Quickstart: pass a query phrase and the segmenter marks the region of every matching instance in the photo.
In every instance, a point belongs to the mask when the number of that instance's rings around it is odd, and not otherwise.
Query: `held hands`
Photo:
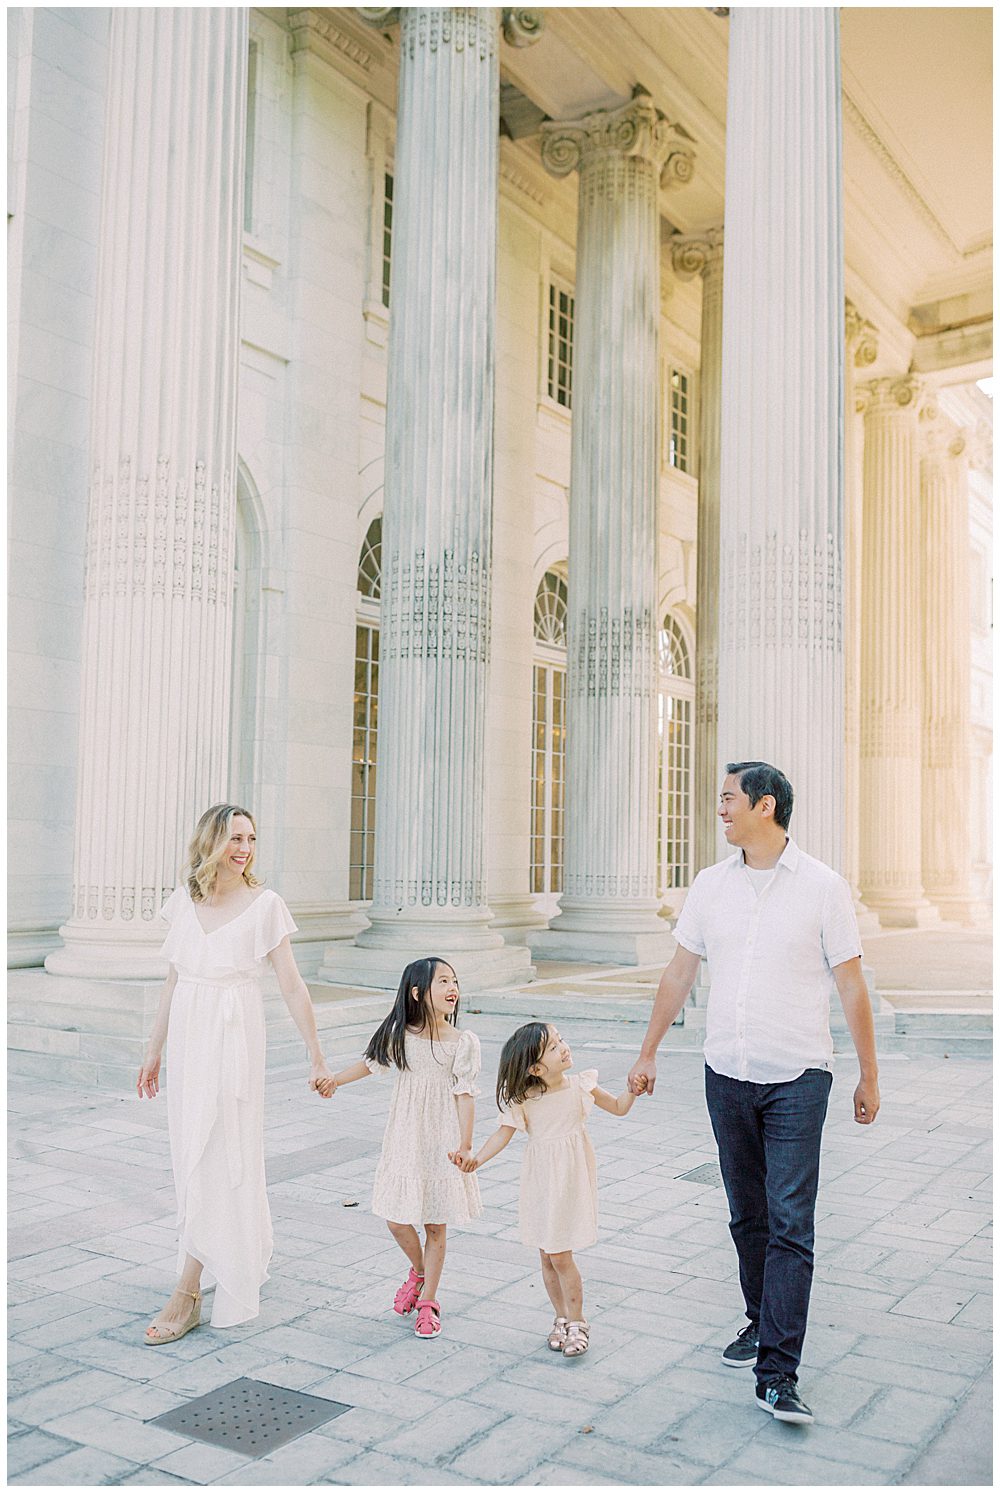
[[[159,1075],[161,1063],[161,1054],[148,1052],[144,1058],[137,1080],[137,1091],[140,1098],[147,1097],[151,1099],[156,1096],[159,1090]]]
[[[633,1066],[629,1073],[627,1080],[629,1091],[636,1096],[646,1094],[653,1095],[656,1079],[656,1064],[655,1059],[644,1059],[640,1058]]]
[[[312,1064],[308,1084],[309,1088],[325,1099],[331,1098],[336,1091],[337,1085],[335,1078],[329,1071],[324,1059],[319,1059]]]
[[[472,1156],[471,1148],[461,1148],[455,1151],[448,1152],[448,1159],[461,1171],[467,1173],[473,1172],[478,1168],[479,1162]]]
[[[871,1124],[875,1119],[880,1109],[880,1097],[878,1083],[876,1078],[867,1078],[862,1077],[855,1090],[853,1098],[855,1121],[860,1124]]]

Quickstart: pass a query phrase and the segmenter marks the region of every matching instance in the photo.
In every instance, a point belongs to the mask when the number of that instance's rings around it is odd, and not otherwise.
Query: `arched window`
[[[351,793],[350,872],[350,896],[352,900],[371,901],[374,869],[375,807],[379,648],[379,604],[381,592],[381,520],[380,516],[371,523],[362,542],[358,570],[358,616],[356,635]]]
[[[566,671],[566,635],[568,596],[566,579],[559,569],[547,570],[537,589],[534,608],[534,631],[536,654],[533,676],[532,795],[530,885],[535,894],[556,894],[562,891],[564,823]]]
[[[695,690],[689,643],[678,621],[667,613],[659,633],[658,750],[658,882],[661,896],[691,883],[692,773],[692,722]]]

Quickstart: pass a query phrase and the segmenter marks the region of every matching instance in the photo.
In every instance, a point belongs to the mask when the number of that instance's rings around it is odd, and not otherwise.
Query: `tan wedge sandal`
[[[156,1346],[176,1342],[200,1324],[201,1292],[190,1292],[177,1287],[177,1293],[191,1297],[193,1303],[189,1317],[179,1324],[154,1323],[147,1328],[144,1343],[148,1346]],[[154,1332],[158,1336],[151,1336]]]

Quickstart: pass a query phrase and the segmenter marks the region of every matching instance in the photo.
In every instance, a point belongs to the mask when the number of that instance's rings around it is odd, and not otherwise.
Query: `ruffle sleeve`
[[[371,1074],[378,1076],[389,1072],[392,1065],[388,1064],[381,1064],[366,1055],[363,1059]]]
[[[456,1048],[453,1069],[453,1095],[467,1094],[475,1097],[480,1093],[475,1081],[481,1069],[481,1049],[478,1037],[470,1031],[463,1031]]]
[[[513,1128],[522,1132],[526,1132],[526,1124],[522,1105],[516,1103],[504,1108],[500,1108],[499,1125]]]
[[[182,915],[185,909],[185,903],[190,900],[185,887],[179,886],[173,891],[160,910],[160,916],[169,927],[161,951],[162,957],[169,963],[176,964],[180,954],[183,939],[182,924]]]
[[[579,1086],[585,1117],[594,1106],[593,1090],[597,1086],[598,1076],[598,1069],[582,1070],[578,1076]]]
[[[259,896],[260,905],[254,931],[255,935],[254,954],[255,960],[262,961],[280,944],[284,937],[296,931],[297,927],[281,897],[275,893],[266,891]]]

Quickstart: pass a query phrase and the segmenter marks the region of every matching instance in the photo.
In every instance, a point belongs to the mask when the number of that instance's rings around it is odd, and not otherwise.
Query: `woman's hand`
[[[450,1161],[463,1172],[467,1173],[474,1172],[478,1166],[478,1161],[472,1156],[470,1148],[461,1148],[455,1151],[447,1152]]]
[[[144,1096],[151,1099],[156,1096],[159,1090],[159,1076],[161,1061],[161,1054],[150,1049],[145,1056],[137,1080],[137,1091],[140,1098]]]
[[[312,1063],[309,1079],[309,1088],[325,1099],[332,1097],[337,1087],[336,1081],[330,1072],[324,1059],[320,1058]]]

